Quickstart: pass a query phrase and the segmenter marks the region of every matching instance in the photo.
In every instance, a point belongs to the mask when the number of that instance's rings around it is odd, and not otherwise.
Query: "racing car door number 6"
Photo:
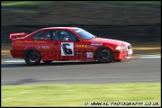
[[[72,42],[62,42],[61,45],[61,56],[74,56],[74,43]]]

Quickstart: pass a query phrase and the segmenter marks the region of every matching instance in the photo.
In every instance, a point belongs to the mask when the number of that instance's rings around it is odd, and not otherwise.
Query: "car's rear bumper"
[[[10,52],[12,56],[12,57],[17,58],[23,58],[24,51],[16,50],[10,50]]]

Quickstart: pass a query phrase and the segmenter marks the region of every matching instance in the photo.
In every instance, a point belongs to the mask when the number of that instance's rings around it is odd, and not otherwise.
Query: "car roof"
[[[46,28],[42,28],[41,30],[56,29],[63,29],[70,30],[77,29],[81,29],[78,27],[48,27]]]

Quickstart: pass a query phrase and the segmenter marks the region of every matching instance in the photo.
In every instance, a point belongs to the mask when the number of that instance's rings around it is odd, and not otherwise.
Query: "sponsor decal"
[[[62,42],[61,45],[61,56],[74,56],[74,43],[72,42]]]
[[[34,42],[39,44],[40,43],[46,43],[48,41],[42,41],[34,40]]]
[[[22,41],[16,40],[15,43],[24,43],[24,41]]]
[[[93,58],[93,52],[88,52],[86,53],[87,57],[88,58]]]
[[[16,40],[15,43],[39,43],[37,44],[42,43],[46,43],[46,41],[42,41],[36,40],[32,41],[28,40],[30,41],[26,40],[24,41]]]
[[[94,42],[90,44],[93,46],[99,46],[104,45],[102,43]]]
[[[94,46],[85,45],[79,44],[75,45],[76,48],[93,48]]]
[[[83,55],[83,52],[75,52],[76,55]]]
[[[23,42],[28,43],[33,43],[33,41],[24,40],[26,41]]]
[[[78,44],[75,46],[78,48],[86,48],[87,46],[88,45]]]
[[[48,46],[42,46],[42,49],[50,49],[50,47]]]

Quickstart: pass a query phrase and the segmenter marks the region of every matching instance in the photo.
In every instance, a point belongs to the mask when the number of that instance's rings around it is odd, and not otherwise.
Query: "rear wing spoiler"
[[[10,34],[10,39],[17,39],[25,36],[29,34],[22,32],[20,33],[14,33]]]

